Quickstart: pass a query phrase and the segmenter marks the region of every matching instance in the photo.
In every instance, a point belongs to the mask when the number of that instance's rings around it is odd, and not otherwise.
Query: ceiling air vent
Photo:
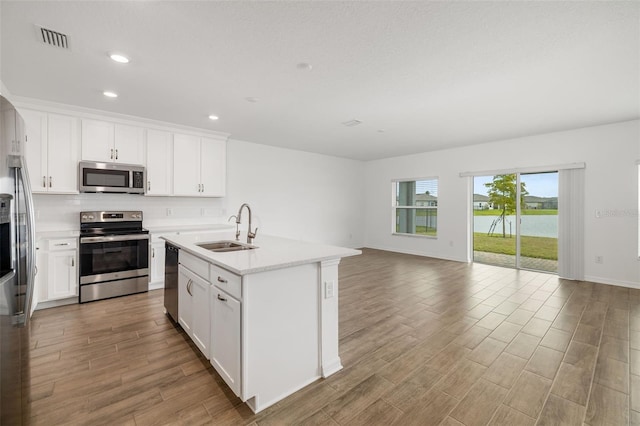
[[[69,48],[67,35],[59,32],[44,28],[38,27],[42,42],[48,45],[64,49],[68,49]]]
[[[354,119],[354,120],[347,121],[342,123],[344,125],[348,127],[354,127],[359,125],[362,124],[362,121]]]

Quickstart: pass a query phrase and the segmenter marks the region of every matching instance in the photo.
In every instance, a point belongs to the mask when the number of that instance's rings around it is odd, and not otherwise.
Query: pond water
[[[521,223],[521,235],[558,238],[558,215],[523,215]],[[498,216],[474,216],[474,232],[488,233],[492,222],[498,218]],[[511,227],[511,234],[515,236],[516,230],[516,222],[515,215],[506,216],[506,232],[508,233]],[[496,226],[495,233],[502,233],[502,224],[501,222]]]

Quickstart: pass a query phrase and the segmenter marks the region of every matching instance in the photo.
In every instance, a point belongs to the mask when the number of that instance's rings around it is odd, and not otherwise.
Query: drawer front
[[[183,265],[207,281],[209,281],[209,263],[190,254],[185,252],[184,250],[180,250],[179,255],[179,263]]]
[[[78,245],[78,238],[65,238],[63,239],[52,239],[48,240],[48,250],[51,251],[60,250],[77,249]]]
[[[211,283],[230,294],[232,296],[238,299],[241,299],[241,277],[215,265],[210,265],[210,279]]]

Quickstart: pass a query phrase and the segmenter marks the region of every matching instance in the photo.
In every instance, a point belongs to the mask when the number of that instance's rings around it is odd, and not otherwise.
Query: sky
[[[547,173],[525,174],[521,175],[521,181],[525,182],[527,191],[529,192],[529,195],[541,197],[558,197],[558,175],[557,171],[552,173]],[[480,177],[474,177],[474,193],[486,195],[488,189],[483,184],[493,180],[493,176],[482,176]]]

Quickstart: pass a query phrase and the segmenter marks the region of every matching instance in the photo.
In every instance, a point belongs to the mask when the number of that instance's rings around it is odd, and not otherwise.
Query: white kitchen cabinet
[[[225,195],[226,181],[226,142],[221,140],[181,134],[174,134],[173,158],[174,162],[173,191],[176,196],[194,196],[221,197]]]
[[[33,193],[44,193],[73,194],[78,193],[78,164],[79,156],[78,119],[74,117],[29,110],[22,110],[21,114],[25,121],[26,131],[25,154]]]
[[[161,240],[154,242],[152,238],[151,242],[150,259],[149,263],[150,267],[150,277],[149,288],[150,290],[164,287],[165,255],[165,245],[164,240]]]
[[[3,135],[2,133],[3,140],[10,140],[11,144],[8,151],[1,154],[19,155],[23,154],[22,146],[24,139],[24,129],[20,125],[20,121],[16,120],[16,111],[13,109],[9,109],[1,112],[2,125],[0,127],[2,129]]]
[[[77,297],[78,293],[78,261],[77,238],[52,238],[39,240],[37,244],[36,261],[37,270],[36,281],[36,290],[38,303]]]
[[[211,349],[210,362],[231,389],[237,396],[241,396],[241,302],[216,286],[211,286],[211,336],[210,345]]]
[[[81,140],[82,148],[82,160],[88,161],[107,162],[114,162],[130,164],[144,164],[144,129],[140,127],[117,124],[109,122],[97,120],[83,119]]]
[[[150,196],[167,196],[172,194],[173,168],[173,135],[169,132],[148,129],[147,131],[146,148],[146,160],[147,186],[145,195]]]
[[[202,196],[213,197],[221,197],[225,195],[226,191],[226,142],[208,138],[201,138],[200,172],[202,185]]]
[[[82,160],[88,161],[109,162],[114,161],[114,123],[96,120],[83,119],[82,122],[81,134]]]
[[[48,277],[48,288],[47,299],[52,300],[77,296],[77,250],[63,250],[61,251],[53,251],[48,253],[48,267],[47,271]]]
[[[136,164],[144,164],[144,129],[140,127],[117,124],[115,126],[114,139],[115,161],[119,163]]]
[[[203,354],[208,359],[210,355],[210,318],[209,299],[210,283],[204,278],[184,266],[180,263],[179,270],[178,293],[178,315],[180,324]],[[186,256],[181,251],[180,256]]]

